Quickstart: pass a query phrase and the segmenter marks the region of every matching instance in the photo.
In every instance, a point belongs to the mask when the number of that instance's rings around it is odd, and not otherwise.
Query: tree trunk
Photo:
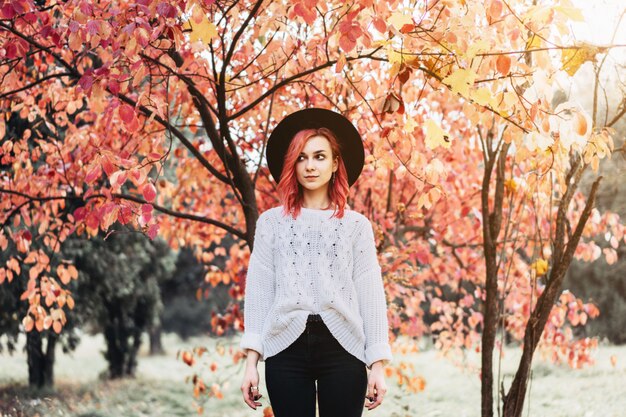
[[[123,377],[125,373],[128,350],[128,336],[125,330],[122,314],[119,308],[109,309],[111,315],[109,323],[105,327],[104,331],[107,347],[105,357],[109,364],[109,378],[114,379]]]
[[[54,386],[54,367],[56,344],[58,339],[55,334],[49,333],[46,338],[46,348],[44,353],[42,337],[40,332],[34,330],[27,333],[27,358],[29,378],[29,386],[39,388]]]
[[[150,355],[162,355],[165,353],[162,342],[162,327],[160,323],[151,327],[148,331],[149,335],[150,349]]]
[[[574,182],[567,181],[568,189],[559,206],[559,214],[557,218],[557,234],[552,269],[546,280],[546,286],[531,314],[525,329],[523,350],[518,369],[508,393],[503,398],[503,417],[521,417],[534,352],[538,344],[554,304],[560,293],[565,275],[572,261],[574,253],[577,247],[584,228],[591,213],[601,177],[596,180],[593,184],[584,209],[578,221],[575,231],[565,246],[563,242],[563,237],[558,234],[563,230],[566,219],[565,214],[572,196],[582,172],[576,174],[577,168],[572,170],[576,175]]]
[[[489,131],[483,144],[485,152],[485,160],[484,175],[481,190],[481,203],[483,238],[483,244],[486,268],[485,285],[485,302],[483,308],[483,327],[481,345],[481,417],[493,417],[493,354],[499,318],[498,309],[498,272],[497,249],[496,243],[501,229],[504,188],[504,174],[506,158],[510,144],[504,143],[496,149],[492,148],[494,136],[492,131]],[[496,173],[495,192],[492,211],[489,208],[489,193],[491,186],[491,180],[494,168]]]

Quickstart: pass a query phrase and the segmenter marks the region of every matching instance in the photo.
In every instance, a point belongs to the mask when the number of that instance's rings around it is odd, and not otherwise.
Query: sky
[[[585,22],[575,23],[572,27],[578,39],[590,42],[594,44],[604,45],[610,42],[613,30],[616,26],[619,13],[626,8],[626,1],[622,0],[574,0],[573,5],[581,9],[585,17]],[[620,49],[622,54],[626,51],[626,16],[622,20],[614,43],[625,45]]]

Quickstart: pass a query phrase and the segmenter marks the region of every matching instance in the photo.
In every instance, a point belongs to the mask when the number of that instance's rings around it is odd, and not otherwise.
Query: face
[[[337,158],[333,158],[329,141],[324,136],[312,136],[305,144],[296,162],[296,170],[297,180],[305,190],[313,191],[327,188],[333,172],[337,170],[338,166]]]

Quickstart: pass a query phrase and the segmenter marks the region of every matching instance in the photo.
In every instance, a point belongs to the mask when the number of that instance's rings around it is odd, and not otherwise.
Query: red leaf
[[[386,98],[383,107],[383,112],[389,113],[393,113],[397,111],[400,112],[400,108],[402,107],[402,113],[404,110],[402,101],[396,94],[392,92]]]
[[[412,71],[411,68],[406,68],[406,69],[398,74],[398,78],[401,84],[405,84],[408,80]]]
[[[385,22],[382,18],[378,17],[375,17],[373,21],[374,26],[377,31],[384,34],[387,30],[387,26]]]
[[[111,174],[112,174],[117,171],[117,167],[107,158],[105,158],[102,162],[102,167],[105,172],[110,179]]]
[[[85,224],[86,222],[87,227],[91,228],[92,229],[97,229],[99,226],[99,220],[97,213],[96,213],[92,211],[88,215]]]
[[[122,206],[119,212],[118,217],[119,222],[123,225],[128,223],[131,221],[132,211],[131,207],[127,206]]]
[[[413,24],[404,24],[400,30],[400,32],[404,34],[412,32],[415,28],[415,25]]]
[[[87,211],[85,207],[80,207],[76,209],[73,214],[76,221],[82,221],[85,217],[87,213]]]
[[[123,104],[119,109],[119,113],[120,117],[126,125],[132,123],[134,116],[135,118],[135,113],[133,107],[127,104]]]
[[[159,228],[159,225],[157,224],[153,224],[149,226],[147,234],[152,241],[157,236]]]
[[[157,6],[157,12],[161,15],[167,18],[172,18],[176,17],[176,9],[168,3],[166,2],[160,2]]]
[[[342,34],[339,40],[339,44],[342,50],[347,53],[351,51],[356,46],[356,42],[353,40],[349,38],[351,37]]]
[[[146,184],[145,184],[142,190],[142,193],[146,201],[151,202],[155,199],[156,195],[156,190],[153,184],[152,183],[148,183]]]
[[[85,177],[85,181],[87,184],[91,184],[100,177],[101,173],[101,169],[100,165],[96,165]]]
[[[87,92],[91,90],[92,86],[93,86],[94,80],[93,76],[89,74],[84,74],[79,81],[79,84],[83,90]]]
[[[9,3],[5,3],[0,10],[0,17],[4,19],[11,19],[16,16],[16,13],[14,9]]]

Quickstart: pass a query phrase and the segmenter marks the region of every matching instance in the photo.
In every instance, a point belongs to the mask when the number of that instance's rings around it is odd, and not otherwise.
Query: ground
[[[216,340],[208,338],[183,341],[172,335],[165,336],[166,355],[151,357],[142,351],[137,378],[116,381],[103,381],[99,376],[107,368],[101,352],[105,347],[102,337],[85,335],[76,352],[70,355],[58,352],[58,360],[55,370],[56,386],[54,390],[35,392],[26,387],[27,375],[25,356],[21,351],[11,356],[5,353],[0,354],[0,416],[141,417],[190,416],[197,415],[191,385],[184,380],[192,374],[192,369],[176,358],[176,351],[202,345],[208,347],[206,367],[214,360],[218,366],[215,373],[205,368],[206,381],[231,380],[223,389],[224,399],[211,398],[205,405],[203,417],[234,417],[263,416],[263,409],[269,405],[264,383],[264,363],[259,364],[263,408],[252,410],[242,401],[239,387],[243,373],[242,362],[233,366],[228,354],[221,356],[215,353]],[[536,357],[530,395],[523,416],[538,417],[623,417],[626,404],[626,347],[601,345],[594,355],[597,364],[581,370],[573,370],[565,366],[551,364]],[[396,378],[387,378],[389,391],[385,401],[380,407],[371,411],[364,410],[364,415],[373,417],[444,416],[478,416],[480,404],[480,385],[477,371],[453,365],[450,359],[443,358],[435,349],[423,349],[416,353],[404,355],[396,353],[394,361],[412,363],[417,373],[426,380],[425,391],[416,394],[406,393],[396,383]],[[506,384],[511,380],[518,349],[507,349],[502,369]],[[237,349],[239,338],[220,339],[220,345]],[[469,364],[476,364],[477,357],[469,357]]]

